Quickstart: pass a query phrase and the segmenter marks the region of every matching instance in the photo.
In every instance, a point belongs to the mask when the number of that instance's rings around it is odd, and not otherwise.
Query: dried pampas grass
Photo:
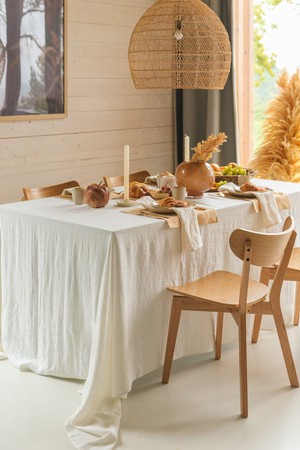
[[[277,81],[279,89],[279,93],[269,104],[266,111],[267,116],[263,125],[264,133],[263,143],[256,153],[255,158],[250,162],[249,167],[258,171],[258,177],[268,179],[287,181],[300,182],[300,68],[296,73],[289,77],[288,73],[284,70]]]
[[[207,140],[203,140],[200,142],[198,142],[196,147],[191,149],[195,152],[191,158],[190,162],[194,163],[198,163],[205,162],[212,158],[213,152],[220,152],[219,146],[220,146],[227,141],[227,135],[223,132],[221,132],[216,135],[210,135]]]

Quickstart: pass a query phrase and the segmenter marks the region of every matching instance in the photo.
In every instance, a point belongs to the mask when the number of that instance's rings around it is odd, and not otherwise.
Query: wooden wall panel
[[[0,203],[17,201],[22,197],[21,187],[26,186],[41,186],[54,184],[75,178],[83,185],[102,180],[102,175],[117,175],[123,172],[123,145],[129,143],[131,150],[130,167],[132,171],[146,169],[155,174],[162,170],[174,171],[173,103],[171,90],[135,90],[130,75],[127,56],[128,45],[131,33],[136,22],[146,9],[153,4],[153,0],[68,0],[67,52],[68,114],[65,119],[25,121],[0,121]]]

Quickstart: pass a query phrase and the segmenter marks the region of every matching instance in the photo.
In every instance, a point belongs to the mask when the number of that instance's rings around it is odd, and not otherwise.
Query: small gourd
[[[109,191],[108,187],[102,184],[95,184],[97,183],[89,185],[86,189],[85,194],[85,200],[88,206],[95,208],[99,208],[104,207],[106,206],[109,200]]]

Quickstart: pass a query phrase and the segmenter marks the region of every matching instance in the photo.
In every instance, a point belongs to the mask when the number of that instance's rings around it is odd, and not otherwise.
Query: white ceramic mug
[[[82,205],[84,202],[84,197],[85,189],[82,187],[79,186],[77,187],[72,188],[72,196],[73,202],[77,205]]]
[[[171,188],[172,196],[175,200],[185,200],[186,196],[187,196],[187,192],[185,187],[181,186],[175,186]]]
[[[239,175],[238,178],[238,185],[240,186],[251,181],[251,177],[248,175]]]

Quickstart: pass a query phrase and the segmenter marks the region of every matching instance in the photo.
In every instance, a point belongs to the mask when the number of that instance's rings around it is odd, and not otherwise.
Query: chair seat
[[[224,305],[229,305],[235,307],[239,307],[239,300],[241,276],[227,271],[216,271],[198,280],[181,285],[167,288],[169,290],[179,295]],[[262,301],[266,296],[268,292],[268,287],[260,282],[250,279],[249,282],[247,302],[249,306],[255,303]]]

